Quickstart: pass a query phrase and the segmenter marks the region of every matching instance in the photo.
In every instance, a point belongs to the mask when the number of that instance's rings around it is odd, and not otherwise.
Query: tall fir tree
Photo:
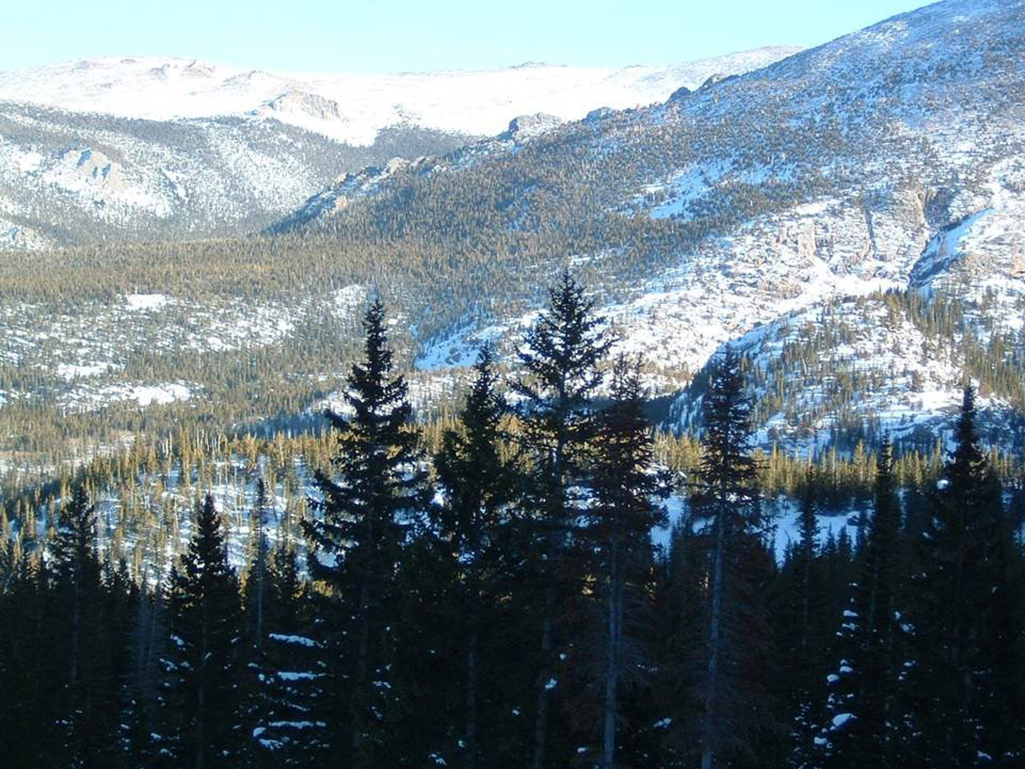
[[[1019,752],[1004,742],[1006,723],[1000,716],[1004,708],[1017,706],[993,698],[999,687],[996,658],[989,653],[993,639],[1001,637],[1016,616],[1005,616],[1004,600],[1011,590],[1006,571],[1000,567],[1002,553],[1013,552],[1010,529],[1005,524],[1001,487],[979,441],[974,389],[967,387],[954,434],[954,446],[944,466],[938,489],[932,496],[930,513],[925,522],[919,550],[919,570],[912,583],[913,599],[910,610],[913,647],[907,676],[910,720],[909,760],[922,767],[1008,765],[1007,752]],[[1015,661],[1004,658],[1000,661],[1013,666]]]
[[[594,314],[594,301],[586,298],[582,289],[566,270],[558,284],[549,290],[549,305],[528,331],[518,354],[524,374],[513,386],[520,398],[519,413],[530,472],[525,487],[525,506],[536,530],[531,583],[538,587],[539,649],[531,769],[544,769],[550,758],[550,704],[558,685],[556,657],[557,637],[556,618],[567,595],[575,590],[573,576],[565,573],[563,556],[580,512],[581,499],[577,490],[587,481],[586,449],[595,428],[592,399],[603,378],[599,365],[611,345],[603,319]]]
[[[786,662],[778,666],[775,690],[786,717],[792,724],[790,738],[786,747],[791,765],[796,769],[812,767],[817,757],[814,741],[824,698],[830,623],[827,610],[824,562],[818,541],[820,532],[817,517],[819,507],[817,478],[814,467],[809,467],[805,475],[798,512],[798,540],[789,550],[775,582],[772,623],[775,629],[776,647]]]
[[[315,637],[315,622],[307,584],[301,574],[295,548],[284,538],[269,554],[265,575],[264,636],[257,659],[251,670],[256,679],[249,710],[253,748],[253,766],[258,767],[318,767],[330,761],[329,729],[319,705],[323,700],[327,666],[322,645]]]
[[[649,687],[654,658],[645,630],[652,620],[655,553],[651,538],[652,529],[665,524],[666,514],[659,500],[668,494],[667,477],[655,468],[652,427],[645,414],[645,405],[638,369],[620,357],[613,370],[609,403],[600,414],[593,441],[593,503],[586,511],[587,522],[578,535],[579,552],[589,578],[589,587],[578,599],[586,613],[578,642],[578,671],[586,674],[584,694],[575,704],[576,722],[598,737],[595,766],[607,769],[635,764],[645,726],[630,717],[625,704],[631,702],[630,692]],[[634,756],[622,755],[632,749]]]
[[[766,531],[757,484],[757,468],[750,449],[750,403],[745,394],[741,360],[728,346],[715,368],[703,408],[703,455],[692,499],[692,515],[708,521],[706,590],[704,620],[698,628],[704,638],[699,670],[692,691],[699,712],[697,730],[701,769],[757,756],[762,742],[778,731],[768,685],[772,652],[763,597],[772,568],[772,557],[766,546]]]
[[[117,711],[117,693],[113,685],[111,618],[105,611],[106,597],[102,577],[102,565],[98,551],[96,511],[84,487],[79,485],[58,515],[58,526],[49,547],[51,582],[50,624],[55,640],[53,654],[64,663],[53,674],[52,682],[60,682],[52,703],[55,709],[57,733],[61,736],[65,758],[69,765],[79,767],[108,766],[112,759],[117,724],[111,718]]]
[[[840,658],[835,670],[830,674],[825,724],[819,737],[825,767],[861,769],[903,765],[902,740],[903,721],[899,708],[900,678],[905,647],[902,636],[900,594],[904,580],[899,570],[902,563],[900,537],[902,516],[893,470],[892,448],[885,441],[878,454],[872,517],[864,536],[858,577],[849,608],[844,613],[838,644]]]
[[[127,633],[127,679],[122,686],[122,737],[121,766],[125,769],[132,767],[150,767],[158,765],[157,754],[162,737],[160,732],[172,719],[161,713],[165,705],[170,711],[163,685],[168,682],[162,672],[162,665],[169,662],[166,654],[170,641],[167,592],[162,580],[156,578],[157,589],[149,589],[149,568],[140,574],[140,582],[133,586],[130,596],[131,618]]]
[[[322,498],[310,501],[318,515],[303,524],[311,545],[308,567],[312,579],[323,586],[322,595],[329,618],[325,618],[326,644],[336,661],[329,675],[333,690],[326,720],[341,727],[335,741],[342,765],[359,769],[376,765],[375,754],[383,750],[380,715],[389,708],[380,699],[387,696],[390,661],[394,652],[394,612],[397,604],[396,573],[406,529],[429,505],[424,472],[418,465],[417,432],[413,429],[406,380],[400,375],[393,375],[393,354],[388,345],[383,304],[376,299],[365,313],[363,360],[353,366],[343,395],[348,414],[326,413],[338,441],[332,474],[319,473],[315,481]]]
[[[446,431],[434,463],[444,500],[437,512],[437,529],[442,540],[452,588],[447,594],[455,610],[455,647],[463,663],[464,686],[456,710],[463,713],[461,736],[464,769],[475,769],[494,751],[491,745],[482,744],[482,732],[493,733],[494,726],[502,721],[501,682],[495,679],[494,635],[516,550],[512,533],[512,507],[516,494],[517,473],[510,458],[504,457],[502,421],[509,409],[498,388],[498,376],[494,369],[492,351],[487,345],[481,349],[475,367],[475,377],[455,428]]]
[[[241,603],[237,577],[229,562],[224,530],[212,496],[208,494],[197,508],[195,530],[187,549],[170,575],[171,634],[165,666],[170,674],[165,710],[171,723],[160,749],[172,765],[208,769],[238,766],[247,743],[241,732],[244,721],[241,661],[243,657]]]
[[[4,660],[0,682],[0,750],[6,766],[16,769],[34,769],[51,766],[67,758],[63,751],[66,743],[61,739],[55,747],[53,703],[55,695],[52,679],[65,672],[64,658],[53,653],[54,634],[49,627],[47,613],[48,582],[47,569],[38,552],[27,547],[18,558],[8,591],[2,597],[0,615],[0,653]]]
[[[269,591],[268,574],[270,555],[270,547],[266,529],[268,523],[267,519],[271,512],[266,483],[262,476],[256,480],[255,504],[249,515],[251,534],[251,556],[245,576],[243,599],[246,618],[246,641],[252,647],[251,655],[255,658],[261,653],[266,637],[266,617]]]

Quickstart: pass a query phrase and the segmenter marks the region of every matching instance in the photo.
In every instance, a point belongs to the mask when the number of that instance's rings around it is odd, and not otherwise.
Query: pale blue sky
[[[101,55],[178,55],[245,67],[306,71],[383,72],[497,67],[532,61],[588,66],[673,63],[767,45],[816,45],[893,15],[928,4],[923,0],[657,0],[335,0],[19,0],[7,3],[0,17],[0,70]]]

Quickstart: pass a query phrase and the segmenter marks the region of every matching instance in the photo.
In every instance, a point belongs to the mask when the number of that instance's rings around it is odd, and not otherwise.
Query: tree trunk
[[[550,662],[552,647],[552,614],[554,602],[553,589],[549,583],[545,591],[545,602],[542,620],[541,649],[543,663],[535,717],[534,746],[532,769],[543,769],[545,760],[549,696]]]
[[[370,621],[367,615],[370,604],[370,590],[364,586],[360,592],[360,614],[357,659],[353,685],[352,702],[352,755],[351,766],[355,769],[360,769],[366,765],[366,756],[364,755],[363,738],[361,727],[362,720],[361,715],[365,706],[364,695],[368,675],[370,636]]]
[[[712,769],[714,757],[715,737],[717,730],[717,697],[721,627],[725,537],[725,513],[724,506],[720,505],[715,521],[715,547],[713,555],[713,570],[711,583],[712,599],[709,634],[709,659],[707,673],[707,687],[701,739],[702,743],[701,769]]]
[[[478,657],[480,614],[480,581],[478,560],[480,556],[479,545],[480,536],[477,530],[475,526],[474,562],[471,567],[470,576],[469,635],[467,641],[467,655],[466,662],[467,672],[465,697],[466,701],[466,726],[465,769],[476,769],[478,754],[477,720],[478,716]]]
[[[78,671],[80,636],[81,575],[84,559],[79,558],[75,568],[73,580],[73,593],[72,597],[73,605],[72,619],[70,683],[73,688],[78,684]]]
[[[478,633],[477,628],[473,626],[468,641],[467,664],[466,703],[467,712],[466,717],[466,728],[465,769],[476,769],[478,748],[477,741],[477,708],[478,672],[477,668],[478,660]]]
[[[195,730],[196,748],[195,769],[203,769],[205,754],[206,688],[207,665],[208,661],[208,610],[206,598],[202,604],[201,622],[201,637],[200,660],[197,671],[198,675],[197,686],[197,704]]]
[[[621,589],[618,562],[618,545],[614,541],[611,548],[610,579],[609,586],[607,628],[607,650],[602,765],[603,769],[615,769],[616,726],[618,711],[618,684],[620,673],[621,615]]]

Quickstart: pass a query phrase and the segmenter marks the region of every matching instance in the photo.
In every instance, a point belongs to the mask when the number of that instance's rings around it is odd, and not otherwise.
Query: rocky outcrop
[[[314,94],[302,91],[293,90],[284,93],[268,102],[265,106],[271,111],[281,113],[299,113],[325,120],[338,120],[343,119],[340,106],[336,101]]]

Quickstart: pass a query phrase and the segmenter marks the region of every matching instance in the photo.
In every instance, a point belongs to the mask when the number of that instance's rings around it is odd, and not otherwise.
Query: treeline
[[[257,480],[248,561],[240,572],[231,566],[223,516],[209,494],[197,505],[189,544],[165,576],[143,564],[141,578],[97,542],[95,505],[82,483],[64,497],[53,535],[44,543],[0,550],[0,751],[9,767],[572,767],[692,767],[1019,766],[1025,754],[1025,724],[1015,716],[1025,693],[1025,561],[996,470],[979,444],[973,390],[966,390],[954,443],[913,511],[902,502],[892,451],[885,441],[872,456],[864,522],[856,537],[819,535],[816,515],[824,505],[814,464],[794,486],[801,491],[801,535],[778,564],[773,551],[762,464],[750,445],[750,410],[740,357],[727,349],[709,380],[700,445],[677,443],[670,473],[660,464],[636,367],[622,358],[605,367],[611,336],[574,280],[565,274],[519,349],[520,374],[506,394],[486,347],[458,414],[425,442],[413,420],[406,382],[395,370],[381,303],[367,310],[363,353],[348,376],[343,409],[327,414],[331,427],[300,526],[304,547],[268,526],[268,485]],[[651,531],[668,523],[664,501],[673,490],[688,500],[666,550],[653,546]]]

